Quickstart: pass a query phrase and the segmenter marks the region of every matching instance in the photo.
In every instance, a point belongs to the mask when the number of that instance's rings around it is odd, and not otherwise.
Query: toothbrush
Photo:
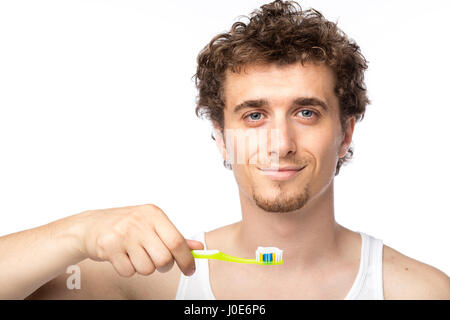
[[[256,251],[256,259],[246,259],[232,256],[219,251],[220,250],[191,250],[192,255],[196,258],[207,259],[213,259],[225,261],[241,263],[248,264],[273,265],[279,265],[284,263],[282,256],[283,251],[275,247],[258,247]]]

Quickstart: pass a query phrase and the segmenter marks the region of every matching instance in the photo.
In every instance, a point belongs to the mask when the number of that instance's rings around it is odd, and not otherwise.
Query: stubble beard
[[[297,192],[293,194],[290,192],[283,192],[282,188],[278,185],[274,188],[276,188],[276,195],[272,197],[268,197],[263,195],[256,190],[258,189],[254,187],[252,190],[252,196],[254,201],[257,206],[265,211],[269,212],[278,213],[286,213],[298,210],[305,206],[309,199],[310,198],[308,184],[302,189],[297,189]]]

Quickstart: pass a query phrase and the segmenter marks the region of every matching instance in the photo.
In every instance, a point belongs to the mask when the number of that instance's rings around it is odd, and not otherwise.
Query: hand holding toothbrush
[[[109,261],[120,276],[129,277],[137,273],[144,275],[150,275],[156,270],[163,272],[169,271],[175,262],[185,275],[192,275],[195,271],[195,262],[190,250],[197,249],[203,249],[203,244],[198,241],[185,239],[161,209],[154,204],[86,211],[77,216],[80,225],[77,245],[85,257],[98,261]]]

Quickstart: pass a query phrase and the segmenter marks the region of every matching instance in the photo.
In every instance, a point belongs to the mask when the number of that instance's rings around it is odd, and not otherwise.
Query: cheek
[[[334,132],[330,131],[322,131],[320,134],[316,134],[308,136],[308,139],[305,137],[301,146],[306,151],[314,158],[316,169],[316,173],[321,175],[327,173],[325,174],[330,174],[334,172],[336,166],[338,155],[338,149],[336,136]]]
[[[255,128],[253,129],[248,129],[244,130],[238,129],[232,133],[234,139],[232,149],[229,144],[228,147],[233,150],[233,159],[237,165],[259,165],[268,163],[269,160],[268,155],[271,148],[271,140],[274,133],[271,133],[271,130],[263,128]],[[230,143],[233,139],[229,139]]]
[[[251,196],[252,191],[254,188],[255,183],[258,184],[258,179],[255,175],[255,173],[251,171],[251,167],[244,165],[238,165],[234,167],[233,172],[237,185],[240,191],[241,192],[249,197]]]

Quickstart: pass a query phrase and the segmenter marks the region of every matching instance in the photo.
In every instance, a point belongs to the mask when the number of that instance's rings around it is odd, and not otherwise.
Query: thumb
[[[204,248],[203,243],[199,241],[186,239],[186,241],[188,245],[191,250],[203,250]]]

